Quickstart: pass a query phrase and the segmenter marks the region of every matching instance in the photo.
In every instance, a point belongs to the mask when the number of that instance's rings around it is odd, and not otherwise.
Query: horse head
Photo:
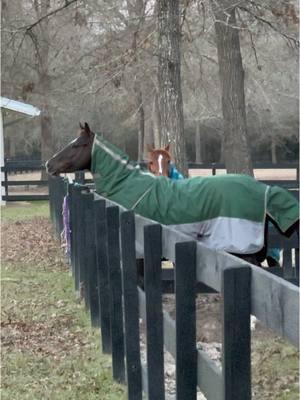
[[[71,142],[65,147],[45,163],[47,171],[50,175],[58,175],[61,173],[68,173],[86,169],[90,169],[91,159],[91,153],[93,142],[94,137],[94,133],[90,129],[86,122],[83,126],[80,122],[80,133],[78,137]]]
[[[169,177],[170,169],[171,156],[169,150],[170,144],[169,144],[164,148],[156,149],[148,147],[149,158],[148,167],[149,171],[158,176],[164,176]]]

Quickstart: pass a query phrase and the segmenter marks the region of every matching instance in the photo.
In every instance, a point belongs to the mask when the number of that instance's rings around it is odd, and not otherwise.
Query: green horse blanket
[[[230,174],[205,177],[196,177],[188,179],[173,181],[165,177],[158,177],[130,162],[127,155],[99,135],[95,135],[92,153],[91,170],[95,181],[96,191],[103,196],[145,217],[166,225],[170,225],[196,239],[211,248],[239,254],[252,254],[261,250],[264,244],[264,235],[265,219],[268,214],[283,232],[287,231],[299,218],[298,202],[289,192],[279,187],[268,186],[247,175]]]

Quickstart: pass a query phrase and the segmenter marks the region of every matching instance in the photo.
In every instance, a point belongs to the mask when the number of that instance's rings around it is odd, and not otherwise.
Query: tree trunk
[[[181,86],[181,59],[180,52],[181,34],[179,10],[179,0],[157,0],[158,22],[158,73],[159,95],[159,105],[161,120],[161,132],[162,146],[171,141],[171,151],[177,168],[187,176],[188,172],[186,157],[186,148],[184,134],[183,110]]]
[[[231,0],[219,2],[215,0],[211,2],[215,18],[215,26],[219,66],[219,71],[222,95],[222,104],[224,124],[224,157],[226,168],[228,173],[243,173],[253,175],[253,171],[249,146],[248,144],[246,118],[244,87],[244,72],[240,48],[239,31],[236,26],[235,8]]]
[[[276,145],[276,141],[272,136],[271,141],[271,160],[272,164],[276,164],[277,162]]]
[[[40,76],[40,84],[42,96],[41,117],[40,116],[41,124],[41,157],[43,162],[47,161],[47,160],[53,156],[53,150],[52,127],[52,118],[49,109],[49,99],[50,83],[50,79],[47,74],[47,69],[45,73],[44,71]]]
[[[38,24],[38,32],[36,35],[35,33],[37,50],[36,54],[38,66],[39,82],[40,91],[42,95],[41,114],[40,120],[41,122],[41,156],[43,163],[53,156],[52,118],[50,112],[49,102],[51,85],[51,80],[49,74],[49,62],[50,40],[49,33],[48,18],[46,18]],[[43,16],[48,14],[51,9],[51,4],[50,0],[45,0],[41,2],[34,0],[34,7],[36,11],[37,18],[41,18]],[[42,172],[42,179],[45,179],[45,172]]]
[[[198,163],[202,163],[201,145],[201,136],[200,127],[200,123],[197,119],[196,124],[195,141],[195,162]]]
[[[48,105],[49,104],[45,104],[43,108],[43,111],[41,115],[41,153],[42,161],[44,162],[46,161],[53,156],[53,152],[52,131],[52,118],[49,112]]]
[[[148,149],[149,147],[153,147],[154,144],[153,127],[152,119],[150,118],[149,118],[145,120],[145,124],[144,141],[144,160],[148,161]]]
[[[161,135],[160,137],[161,131],[161,123],[159,106],[158,101],[158,97],[157,93],[155,93],[153,101],[152,109],[152,113],[153,133],[153,137],[154,141],[153,144],[155,148],[160,148],[161,146]]]
[[[7,158],[12,158],[16,156],[16,138],[15,138],[11,135],[12,136],[8,138],[9,146],[8,145],[9,151],[9,155],[8,153]]]
[[[137,66],[138,62],[137,46],[140,30],[140,28],[144,21],[144,15],[145,9],[143,0],[136,0],[133,2],[127,0],[127,7],[129,16],[132,20],[129,25],[133,32],[132,47],[133,57],[133,61]],[[134,79],[134,83],[135,103],[137,108],[138,122],[138,161],[142,161],[144,153],[144,146],[145,124],[145,115],[144,110],[142,89],[142,85],[139,79],[138,73],[136,73]]]
[[[138,161],[142,161],[143,160],[144,150],[144,143],[145,123],[145,116],[143,103],[142,94],[141,90],[137,87],[136,88],[135,92],[136,94],[136,104],[138,108]]]

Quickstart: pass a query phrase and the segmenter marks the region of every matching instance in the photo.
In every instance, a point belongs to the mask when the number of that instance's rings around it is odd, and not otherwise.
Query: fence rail
[[[31,193],[21,193],[23,194],[10,193],[9,188],[17,186],[20,187],[25,186],[28,190],[29,186],[39,187],[43,187],[48,191],[48,180],[31,180],[33,179],[16,180],[10,179],[9,174],[15,173],[31,172],[35,171],[41,172],[45,170],[44,163],[40,160],[25,160],[20,159],[16,160],[5,160],[5,166],[0,168],[4,175],[4,180],[0,183],[5,189],[5,193],[3,196],[3,201],[26,201],[45,200],[49,200],[49,194]]]
[[[23,194],[10,193],[10,188],[17,186],[19,187],[24,186],[28,188],[29,186],[48,187],[48,180],[16,180],[10,179],[9,174],[16,173],[30,172],[35,171],[41,172],[45,170],[45,164],[40,160],[16,159],[5,159],[5,165],[1,169],[4,174],[4,179],[2,185],[5,189],[5,195],[3,196],[3,200],[8,201],[23,201],[48,200],[49,198],[48,194],[29,193]],[[296,163],[281,163],[277,164],[265,163],[254,163],[254,169],[291,169],[296,171],[296,179],[282,180],[275,179],[271,180],[261,180],[268,185],[278,185],[292,190],[292,193],[297,197],[299,193],[299,165]],[[189,163],[189,169],[203,169],[210,170],[211,174],[215,175],[219,169],[225,169],[225,165],[220,163],[204,163],[200,164],[196,163]],[[85,183],[92,183],[92,180],[84,178],[84,172],[82,172],[80,182]],[[147,163],[143,162],[139,164],[145,168]]]
[[[50,178],[50,205],[51,217],[58,234],[62,231],[62,204],[65,194],[69,194],[71,234],[71,267],[74,279],[75,290],[80,291],[84,287],[85,304],[94,327],[101,327],[102,347],[103,352],[112,354],[113,376],[117,381],[127,383],[129,400],[142,399],[143,391],[150,400],[164,399],[163,351],[165,347],[176,359],[176,391],[178,400],[196,399],[197,385],[209,400],[251,400],[251,376],[250,313],[256,316],[267,327],[296,346],[299,346],[299,289],[294,285],[262,269],[225,253],[213,251],[168,227],[134,214],[92,192],[89,187],[57,178]],[[223,295],[223,328],[222,369],[218,368],[205,352],[196,348],[195,296],[198,283],[204,284]],[[161,257],[169,258],[175,265],[175,276],[176,320],[172,319],[168,313],[162,310],[163,276]],[[147,365],[141,362],[139,317],[146,321],[145,334],[147,338]],[[139,280],[138,267],[144,263],[143,285],[138,285]]]

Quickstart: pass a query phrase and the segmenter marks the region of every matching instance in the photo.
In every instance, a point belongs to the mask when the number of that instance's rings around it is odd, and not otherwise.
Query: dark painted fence
[[[48,194],[30,193],[22,194],[8,193],[10,192],[9,188],[18,186],[19,187],[24,186],[28,187],[31,186],[35,186],[48,188],[48,180],[17,180],[9,179],[9,174],[31,172],[36,171],[41,172],[46,169],[41,160],[16,159],[18,160],[5,160],[5,165],[1,169],[2,172],[4,172],[4,180],[2,183],[5,189],[5,194],[3,197],[3,201],[24,201],[47,200],[49,198]]]
[[[296,346],[299,346],[299,291],[298,287],[258,267],[253,266],[233,256],[212,251],[182,234],[124,209],[92,192],[89,187],[76,183],[69,183],[60,178],[50,178],[50,203],[51,217],[58,235],[62,226],[61,213],[62,198],[67,191],[69,195],[71,236],[71,267],[74,279],[75,290],[83,293],[86,307],[91,317],[92,326],[101,328],[102,352],[112,354],[113,378],[128,385],[128,400],[141,400],[143,391],[149,400],[163,400],[165,396],[163,350],[168,350],[176,359],[176,382],[177,400],[196,400],[197,385],[209,400],[251,400],[251,378],[250,313],[254,315],[267,327]],[[221,293],[223,301],[223,328],[222,369],[218,368],[205,352],[196,348],[196,329],[195,298],[198,290],[205,291],[206,287]],[[161,257],[171,260],[175,266],[174,286],[176,307],[176,320],[162,309],[162,294],[164,290],[164,271],[161,267]],[[145,321],[145,335],[147,339],[147,364],[141,363],[140,344],[140,317]],[[144,264],[144,277],[137,273]]]
[[[49,198],[48,194],[40,194],[36,193],[20,194],[9,193],[9,188],[17,186],[40,186],[48,187],[48,180],[9,180],[9,174],[37,171],[41,172],[45,170],[44,163],[40,160],[18,159],[9,160],[8,158],[5,162],[5,166],[1,169],[4,174],[4,180],[1,185],[5,187],[5,194],[3,200],[8,201],[23,201],[46,200]],[[265,163],[254,163],[254,169],[291,169],[296,171],[296,179],[288,180],[269,180],[264,182],[271,185],[278,185],[292,190],[295,195],[298,196],[299,190],[299,165],[296,163],[281,163],[277,164]],[[189,163],[189,169],[199,169],[210,170],[211,174],[214,175],[221,169],[225,169],[224,164],[216,163],[204,163],[200,164],[194,163]],[[81,183],[91,183],[92,181],[84,178],[84,171],[81,174]],[[146,163],[141,163],[142,166],[146,167]]]

